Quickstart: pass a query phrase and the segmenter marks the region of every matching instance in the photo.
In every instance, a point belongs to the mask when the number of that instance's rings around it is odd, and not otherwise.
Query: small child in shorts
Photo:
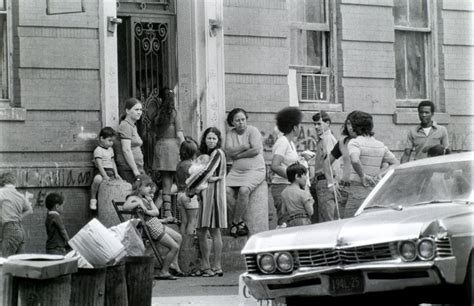
[[[116,165],[114,159],[114,155],[113,146],[116,135],[117,135],[114,129],[110,127],[103,127],[99,134],[99,141],[98,145],[94,151],[93,155],[95,164],[98,172],[95,176],[92,184],[91,189],[90,210],[97,210],[97,194],[100,184],[104,181],[111,179],[121,179],[118,174]]]
[[[314,201],[309,191],[305,188],[307,185],[307,168],[298,162],[289,166],[286,171],[288,180],[291,184],[283,190],[281,195],[283,204],[288,214],[287,225],[289,227],[312,224],[310,218],[313,213],[313,205]]]
[[[196,227],[197,217],[197,213],[199,205],[197,195],[191,195],[186,192],[186,181],[190,176],[190,169],[193,165],[193,161],[198,150],[198,145],[191,137],[185,137],[185,141],[181,144],[179,153],[181,161],[178,163],[176,172],[178,192],[177,197],[177,203],[182,220],[180,228],[181,234],[193,235]]]
[[[26,196],[16,190],[15,186],[16,178],[12,173],[8,172],[0,174],[0,200],[1,222],[3,236],[2,245],[2,257],[23,253],[25,241],[25,231],[22,224],[22,218],[31,213],[32,213],[32,207],[30,199],[33,195],[26,193]]]
[[[66,253],[66,248],[68,245],[69,237],[62,220],[61,214],[63,210],[64,199],[63,196],[57,193],[51,193],[46,196],[45,203],[46,207],[48,210],[46,219],[45,224],[47,233],[46,250],[46,254],[65,255]]]

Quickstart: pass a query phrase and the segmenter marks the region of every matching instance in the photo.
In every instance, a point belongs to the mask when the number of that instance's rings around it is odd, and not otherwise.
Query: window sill
[[[24,108],[1,107],[0,107],[0,121],[17,121],[22,122],[26,120],[26,109]]]
[[[418,116],[418,112],[416,111],[396,111],[393,115],[393,122],[398,125],[406,125],[419,124],[420,121]],[[446,113],[435,113],[433,116],[433,120],[437,122],[439,124],[449,124],[450,122],[450,115]]]
[[[342,106],[341,104],[322,102],[301,102],[300,100],[299,104],[299,108],[303,111],[318,111],[323,110],[329,112],[342,112]]]

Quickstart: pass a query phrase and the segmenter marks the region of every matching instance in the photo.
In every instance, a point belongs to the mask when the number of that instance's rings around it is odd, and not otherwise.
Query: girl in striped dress
[[[221,265],[222,245],[221,229],[227,227],[226,188],[225,184],[226,166],[226,160],[225,155],[221,147],[222,142],[220,131],[214,127],[207,128],[202,137],[200,147],[200,154],[205,154],[210,155],[209,161],[204,169],[187,181],[187,188],[189,195],[200,190],[202,185],[207,183],[208,187],[200,192],[201,201],[198,213],[197,232],[202,257],[201,270],[194,272],[195,276],[211,277],[216,275],[223,276]],[[212,268],[210,262],[211,248],[214,248],[214,258]],[[210,235],[212,239],[212,246],[208,244],[207,236]]]

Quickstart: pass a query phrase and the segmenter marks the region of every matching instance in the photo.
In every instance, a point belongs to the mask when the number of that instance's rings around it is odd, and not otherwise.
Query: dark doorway
[[[161,89],[167,87],[173,89],[175,82],[174,78],[175,62],[174,53],[175,29],[172,15],[162,16],[145,17],[144,16],[120,16],[122,21],[117,30],[119,99],[120,111],[123,111],[123,101],[129,97],[136,97],[142,102],[144,112],[141,120],[137,123],[139,132],[144,142],[143,149],[146,173],[152,174],[153,156],[155,140],[153,120],[161,103],[159,93]]]

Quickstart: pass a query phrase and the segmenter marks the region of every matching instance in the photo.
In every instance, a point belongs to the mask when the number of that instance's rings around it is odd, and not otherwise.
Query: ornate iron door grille
[[[137,97],[143,104],[143,113],[141,121],[139,125],[139,132],[144,142],[143,146],[143,150],[145,161],[145,169],[147,173],[151,174],[151,168],[153,164],[154,149],[155,141],[154,126],[153,122],[161,103],[159,96],[159,90],[165,87],[170,87],[169,49],[169,42],[168,38],[169,30],[169,24],[165,22],[151,22],[139,20],[138,18],[132,18],[132,51],[132,70],[133,96]]]

